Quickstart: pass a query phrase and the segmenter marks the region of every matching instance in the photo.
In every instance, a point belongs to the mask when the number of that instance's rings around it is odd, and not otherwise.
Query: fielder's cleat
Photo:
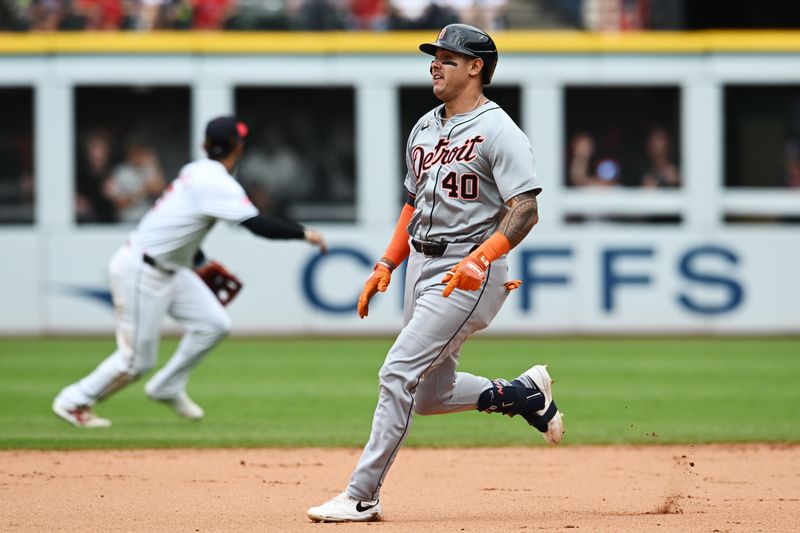
[[[380,521],[382,518],[379,500],[368,502],[361,501],[353,498],[345,491],[320,506],[308,508],[307,514],[310,519],[316,522],[357,522]]]
[[[52,409],[55,414],[70,424],[76,427],[87,428],[103,428],[111,426],[111,421],[107,419],[99,417],[95,414],[90,406],[78,406],[73,408],[69,408],[59,403],[57,399],[52,403]]]
[[[552,396],[552,385],[554,381],[550,376],[545,365],[535,365],[526,371],[514,381],[519,381],[528,388],[536,389],[542,392],[545,398],[544,408],[534,413],[527,414],[521,413],[524,418],[541,432],[545,441],[549,444],[559,444],[564,433],[563,414],[557,408]]]
[[[194,421],[201,420],[204,416],[204,410],[192,400],[184,390],[176,396],[171,398],[160,398],[148,395],[150,399],[167,405],[171,407],[182,417]]]

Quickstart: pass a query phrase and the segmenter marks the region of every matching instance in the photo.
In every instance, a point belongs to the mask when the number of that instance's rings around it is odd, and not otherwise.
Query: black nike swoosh
[[[378,504],[377,500],[374,504],[370,505],[364,507],[363,502],[358,501],[356,505],[356,510],[359,512],[364,512],[375,507]]]

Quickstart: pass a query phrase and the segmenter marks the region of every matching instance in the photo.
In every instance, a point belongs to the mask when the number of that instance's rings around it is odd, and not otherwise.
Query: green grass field
[[[61,387],[85,375],[114,347],[112,339],[0,339],[0,448],[52,448],[362,446],[367,439],[378,391],[377,372],[393,339],[227,340],[194,372],[188,391],[206,410],[206,420],[196,424],[179,419],[168,409],[145,399],[142,380],[97,407],[98,413],[114,420],[109,430],[81,430],[68,426],[50,412],[50,402]],[[557,382],[554,389],[567,428],[564,444],[611,443],[800,442],[800,338],[598,339],[502,339],[486,337],[469,340],[462,355],[461,370],[491,377],[514,377],[535,362],[547,362]],[[521,419],[474,412],[430,417],[416,417],[408,446],[483,446],[543,444],[540,436]],[[177,341],[168,338],[161,345],[162,364]]]

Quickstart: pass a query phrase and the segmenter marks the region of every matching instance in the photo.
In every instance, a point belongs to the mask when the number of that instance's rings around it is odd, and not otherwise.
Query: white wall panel
[[[511,276],[526,278],[525,286],[513,293],[490,330],[495,333],[800,333],[800,230],[798,226],[726,227],[721,218],[726,209],[743,213],[797,215],[799,199],[779,191],[726,191],[722,186],[722,96],[725,83],[800,84],[800,56],[781,54],[718,55],[501,54],[495,83],[521,86],[523,124],[531,138],[546,191],[540,198],[542,223],[510,257]],[[399,176],[396,168],[399,127],[399,87],[428,84],[429,57],[422,55],[175,55],[65,56],[0,57],[0,85],[33,86],[36,96],[36,225],[30,228],[0,227],[0,275],[5,282],[0,303],[0,334],[112,332],[112,311],[100,298],[107,287],[107,261],[131,228],[76,226],[73,220],[73,89],[80,85],[180,84],[192,86],[192,148],[196,151],[205,119],[233,109],[233,90],[240,86],[353,86],[356,100],[358,219],[354,224],[321,225],[335,253],[320,260],[306,243],[259,242],[247,232],[221,227],[213,231],[204,249],[241,276],[246,288],[230,308],[235,333],[284,335],[384,333],[398,331],[401,318],[401,277],[398,273],[388,293],[376,297],[367,320],[359,320],[353,308],[363,282],[392,233]],[[664,193],[647,191],[576,191],[563,187],[563,89],[575,85],[671,85],[681,88],[684,190]],[[588,213],[679,213],[684,224],[673,226],[565,225],[564,211]]]

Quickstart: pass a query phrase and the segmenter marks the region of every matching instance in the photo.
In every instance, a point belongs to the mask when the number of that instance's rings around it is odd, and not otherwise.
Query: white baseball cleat
[[[379,500],[368,502],[358,500],[353,498],[345,491],[320,506],[308,508],[307,514],[310,519],[316,522],[356,522],[379,521],[382,519],[381,511]]]
[[[564,433],[563,414],[557,408],[553,400],[552,391],[552,385],[554,381],[550,376],[545,365],[536,365],[525,371],[521,376],[516,379],[523,383],[529,388],[535,388],[539,390],[544,394],[545,400],[544,408],[536,413],[534,418],[538,417],[538,419],[528,421],[541,432],[545,441],[549,444],[560,444]]]
[[[52,409],[55,414],[70,424],[76,427],[87,428],[105,428],[111,426],[111,421],[107,419],[99,417],[95,414],[90,406],[80,406],[69,408],[59,403],[57,398],[52,405]]]
[[[204,416],[204,410],[191,399],[185,391],[181,391],[177,396],[170,398],[160,398],[148,395],[150,399],[167,405],[171,407],[182,417],[194,421],[201,420]]]

